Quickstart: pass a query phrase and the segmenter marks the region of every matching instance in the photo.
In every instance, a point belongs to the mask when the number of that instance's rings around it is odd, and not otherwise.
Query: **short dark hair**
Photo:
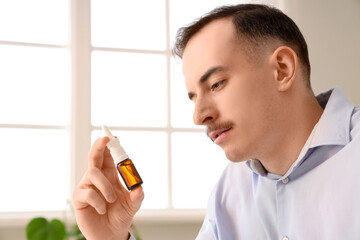
[[[202,29],[206,25],[214,20],[223,18],[232,17],[232,21],[235,27],[237,35],[250,42],[253,47],[257,46],[258,43],[273,39],[280,40],[280,42],[292,48],[296,53],[304,66],[304,71],[308,86],[310,87],[310,72],[311,68],[308,54],[308,50],[306,42],[298,27],[291,18],[290,18],[281,11],[273,7],[260,4],[240,4],[238,5],[228,5],[216,8],[199,19],[187,26],[180,28],[177,33],[175,45],[172,50],[174,54],[182,58],[184,50],[190,38]]]

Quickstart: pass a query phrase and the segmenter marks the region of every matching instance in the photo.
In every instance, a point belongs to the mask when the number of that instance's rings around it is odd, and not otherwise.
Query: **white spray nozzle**
[[[111,139],[110,140],[107,144],[107,145],[114,160],[115,161],[118,163],[129,158],[124,149],[120,144],[120,142],[118,138],[115,138],[108,128],[107,126],[103,125],[102,128],[106,136],[107,136]]]
[[[103,132],[104,130],[105,135],[109,137],[111,139],[115,138],[114,137],[110,131],[107,126],[103,125],[102,128]]]

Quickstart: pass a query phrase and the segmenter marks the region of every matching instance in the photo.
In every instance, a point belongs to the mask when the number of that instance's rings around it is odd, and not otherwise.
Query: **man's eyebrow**
[[[201,77],[199,82],[202,83],[206,82],[210,77],[213,74],[217,72],[223,71],[224,69],[224,68],[220,66],[217,66],[213,67],[207,70]]]
[[[205,72],[201,77],[199,81],[200,84],[202,84],[206,82],[210,77],[212,75],[218,72],[224,71],[224,68],[220,66],[214,66],[216,67],[212,67]],[[194,95],[193,93],[190,92],[189,91],[188,96],[191,101]]]

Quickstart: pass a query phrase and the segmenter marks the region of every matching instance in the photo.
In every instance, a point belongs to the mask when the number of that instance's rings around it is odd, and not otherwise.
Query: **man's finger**
[[[75,209],[82,209],[90,206],[94,208],[100,215],[102,215],[106,213],[106,204],[104,200],[99,194],[96,190],[90,188],[84,189],[79,188],[74,191],[73,200]]]
[[[101,170],[95,167],[93,167],[88,169],[84,178],[84,182],[81,184],[87,187],[91,187],[94,186],[102,195],[109,203],[111,203],[115,201],[117,197],[114,189],[112,185],[108,179],[106,177]]]
[[[110,139],[108,137],[104,137],[96,140],[90,150],[88,158],[89,160],[89,167],[95,167],[101,169],[103,164],[104,156],[104,152],[106,148],[106,144],[108,143]]]

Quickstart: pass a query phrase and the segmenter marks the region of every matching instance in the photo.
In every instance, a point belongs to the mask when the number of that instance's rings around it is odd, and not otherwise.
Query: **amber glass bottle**
[[[143,183],[143,182],[133,163],[131,159],[127,159],[117,164],[118,173],[119,172],[124,182],[129,190],[131,190],[135,187]]]
[[[117,165],[117,169],[121,176],[124,182],[128,189],[129,190],[131,190],[137,186],[143,183],[143,182],[140,176],[133,163],[129,158],[122,146],[121,147],[120,142],[118,138],[113,136],[109,129],[105,126],[103,126],[103,130],[106,136],[110,137],[110,141],[106,144],[109,149],[112,157],[115,162],[117,162],[116,167]]]

